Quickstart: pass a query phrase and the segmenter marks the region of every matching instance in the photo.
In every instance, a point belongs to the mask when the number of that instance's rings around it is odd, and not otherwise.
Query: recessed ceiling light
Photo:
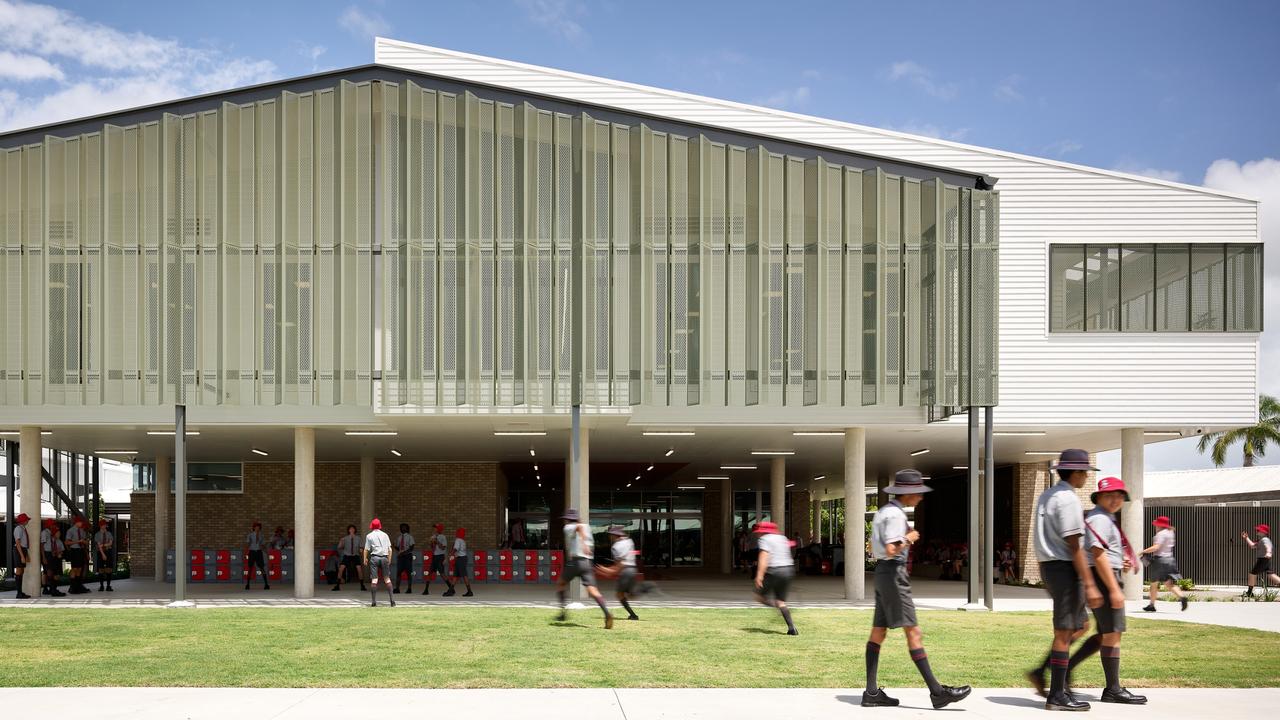
[[[758,456],[791,456],[795,454],[795,451],[785,450],[753,450],[750,454]]]
[[[398,435],[398,432],[393,430],[382,431],[364,430],[357,431],[345,431],[345,435],[350,436],[394,436]]]
[[[790,488],[795,486],[795,483],[788,483],[790,484],[786,484],[785,487]]]
[[[544,431],[494,431],[493,436],[544,436],[548,433]]]
[[[627,488],[631,487],[631,483],[627,483],[626,486]]]
[[[669,457],[675,453],[674,449],[669,449],[664,455],[665,457]]]
[[[1029,456],[1056,456],[1060,455],[1060,451],[1026,451],[1025,454]]]
[[[536,475],[535,478],[535,479],[540,481],[540,475]]]
[[[15,430],[6,430],[4,431],[0,431],[0,435],[7,436],[19,436],[21,431]],[[48,430],[43,430],[39,432],[43,436],[53,435],[53,432]]]
[[[822,480],[826,478],[826,476],[824,475],[819,475],[812,478],[815,480]]]
[[[908,454],[913,457],[922,455],[930,453],[930,448],[924,448],[912,451]]]
[[[268,452],[257,448],[251,448],[251,452],[252,452],[261,456],[268,456]]]
[[[922,475],[922,480],[930,480],[931,478],[931,476],[926,475]]]
[[[695,431],[686,431],[664,430],[662,431],[643,431],[643,436],[683,436],[681,437],[695,436]]]
[[[655,466],[654,465],[650,465],[646,468],[646,472],[653,471]]]
[[[1047,434],[1045,431],[1036,431],[1028,430],[1026,431],[993,431],[993,436],[1004,437],[1034,437],[1043,436]]]
[[[163,431],[158,430],[156,431],[147,431],[147,435],[152,436],[176,436],[176,431],[171,430]],[[186,436],[200,436],[200,431],[193,430],[184,431]]]
[[[733,465],[721,465],[719,469],[724,470],[754,470],[758,467],[753,464],[735,464]]]
[[[402,453],[396,449],[394,449],[394,448],[390,450],[391,454],[392,454],[397,457],[401,457]]]
[[[635,476],[634,480],[638,481],[641,477],[642,476],[639,475]]]
[[[1181,437],[1183,433],[1180,431],[1144,431],[1144,435],[1151,436],[1176,437]]]
[[[716,480],[730,480],[729,476],[725,475],[699,475],[696,479],[705,481]]]
[[[542,487],[540,482],[538,482],[537,485],[537,487],[541,488]]]
[[[533,465],[533,469],[535,472],[539,471],[539,468],[537,464]]]
[[[536,453],[534,449],[530,447],[529,452],[530,456],[536,457]]]
[[[956,470],[968,470],[969,468],[968,466],[954,465],[953,464],[953,469]]]
[[[136,450],[95,450],[93,454],[100,455],[136,455],[138,451]]]
[[[677,486],[679,490],[704,490],[706,486],[700,485],[689,485],[685,486]]]
[[[803,437],[819,437],[842,436],[846,433],[842,431],[794,431],[792,436]]]

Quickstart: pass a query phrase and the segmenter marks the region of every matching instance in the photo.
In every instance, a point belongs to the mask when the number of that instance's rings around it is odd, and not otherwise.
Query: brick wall
[[[504,501],[496,463],[413,463],[391,462],[375,464],[375,511],[394,540],[400,522],[409,522],[420,546],[435,522],[444,523],[450,538],[455,527],[467,527],[469,545],[478,548],[496,547],[501,535],[499,505]],[[243,494],[188,494],[187,499],[188,547],[240,547],[254,519],[261,521],[268,537],[277,525],[293,528],[294,481],[292,463],[245,463]],[[349,523],[360,525],[360,463],[316,463],[316,546],[325,547],[336,543]],[[131,497],[131,558],[134,573],[144,576],[154,573],[154,495],[138,492]],[[171,497],[169,533],[173,537],[173,514]]]
[[[788,496],[788,503],[786,523],[786,533],[789,538],[799,536],[801,545],[807,543],[812,523],[812,512],[809,499],[809,491],[789,491]]]
[[[1039,581],[1040,575],[1034,544],[1034,519],[1036,502],[1039,496],[1050,484],[1058,481],[1057,471],[1051,471],[1049,462],[1019,464],[1016,468],[1013,480],[1015,499],[1013,507],[1013,524],[1022,577],[1026,581]],[[1096,487],[1097,475],[1091,471],[1085,485],[1075,491],[1086,511],[1092,507],[1089,496]],[[1096,465],[1096,453],[1090,453],[1091,463]]]

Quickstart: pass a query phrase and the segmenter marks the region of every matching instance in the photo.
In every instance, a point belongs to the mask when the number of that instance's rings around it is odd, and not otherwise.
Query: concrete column
[[[845,546],[845,561],[844,584],[846,600],[859,601],[865,597],[865,546],[866,542],[864,517],[866,508],[865,497],[866,440],[864,428],[850,428],[845,430],[844,445]]]
[[[720,573],[725,574],[731,574],[733,557],[736,549],[733,542],[733,481],[726,477],[721,483],[721,505],[720,509],[721,525],[721,538],[722,548],[720,566]]]
[[[154,529],[155,549],[155,567],[154,578],[156,582],[165,582],[166,553],[169,543],[169,505],[171,480],[170,461],[169,456],[156,456],[155,461]]]
[[[575,405],[571,411],[571,425],[568,470],[569,480],[566,495],[566,505],[570,508],[576,508],[579,513],[580,522],[590,528],[589,515],[589,431],[582,425],[579,406]],[[587,597],[580,580],[575,579],[570,583],[569,597],[579,599]]]
[[[363,456],[360,461],[360,502],[361,532],[365,532],[375,513],[375,462],[371,456]]]
[[[315,559],[315,437],[313,428],[299,427],[295,429],[294,446],[294,529],[295,533],[294,554],[294,596],[300,599],[313,598],[316,573],[314,569]]]
[[[771,490],[770,495],[772,521],[778,526],[779,533],[787,536],[786,517],[786,467],[785,457],[773,457],[771,463]]]
[[[1141,550],[1144,544],[1145,523],[1144,518],[1144,450],[1145,442],[1143,428],[1126,428],[1121,430],[1121,478],[1125,483],[1131,500],[1123,507],[1121,521],[1123,531],[1137,552]],[[1138,600],[1143,597],[1143,574],[1125,574],[1125,599]]]
[[[24,571],[21,591],[35,598],[40,598],[41,576],[39,539],[42,520],[41,515],[41,501],[43,483],[42,470],[42,444],[41,429],[36,426],[21,426],[19,436],[21,485],[20,512],[29,515],[27,527],[29,560],[33,560]],[[13,543],[13,538],[4,538],[5,542]]]

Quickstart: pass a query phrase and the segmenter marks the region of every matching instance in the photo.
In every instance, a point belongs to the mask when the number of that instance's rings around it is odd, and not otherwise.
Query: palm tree
[[[1212,443],[1211,457],[1216,467],[1225,465],[1228,448],[1242,442],[1244,457],[1243,467],[1253,467],[1255,458],[1264,457],[1268,445],[1273,444],[1280,445],[1280,400],[1273,396],[1262,394],[1259,398],[1259,419],[1256,425],[1207,434],[1201,437],[1198,446],[1199,452],[1204,453]]]

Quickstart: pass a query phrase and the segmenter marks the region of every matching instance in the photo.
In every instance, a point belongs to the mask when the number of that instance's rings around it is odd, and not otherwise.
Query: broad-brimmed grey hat
[[[1062,452],[1058,461],[1052,468],[1056,470],[1074,470],[1097,471],[1098,469],[1091,464],[1088,451],[1081,449],[1067,449]]]
[[[607,533],[612,536],[622,536],[626,535],[627,531],[623,526],[617,525],[613,525],[608,528]]]
[[[580,520],[580,517],[577,509],[573,508],[570,508],[565,510],[564,514],[561,517],[562,519],[576,522]]]
[[[933,489],[923,484],[923,475],[916,469],[903,469],[896,473],[893,483],[884,489],[885,493],[894,495],[911,494],[920,494],[931,492]]]

